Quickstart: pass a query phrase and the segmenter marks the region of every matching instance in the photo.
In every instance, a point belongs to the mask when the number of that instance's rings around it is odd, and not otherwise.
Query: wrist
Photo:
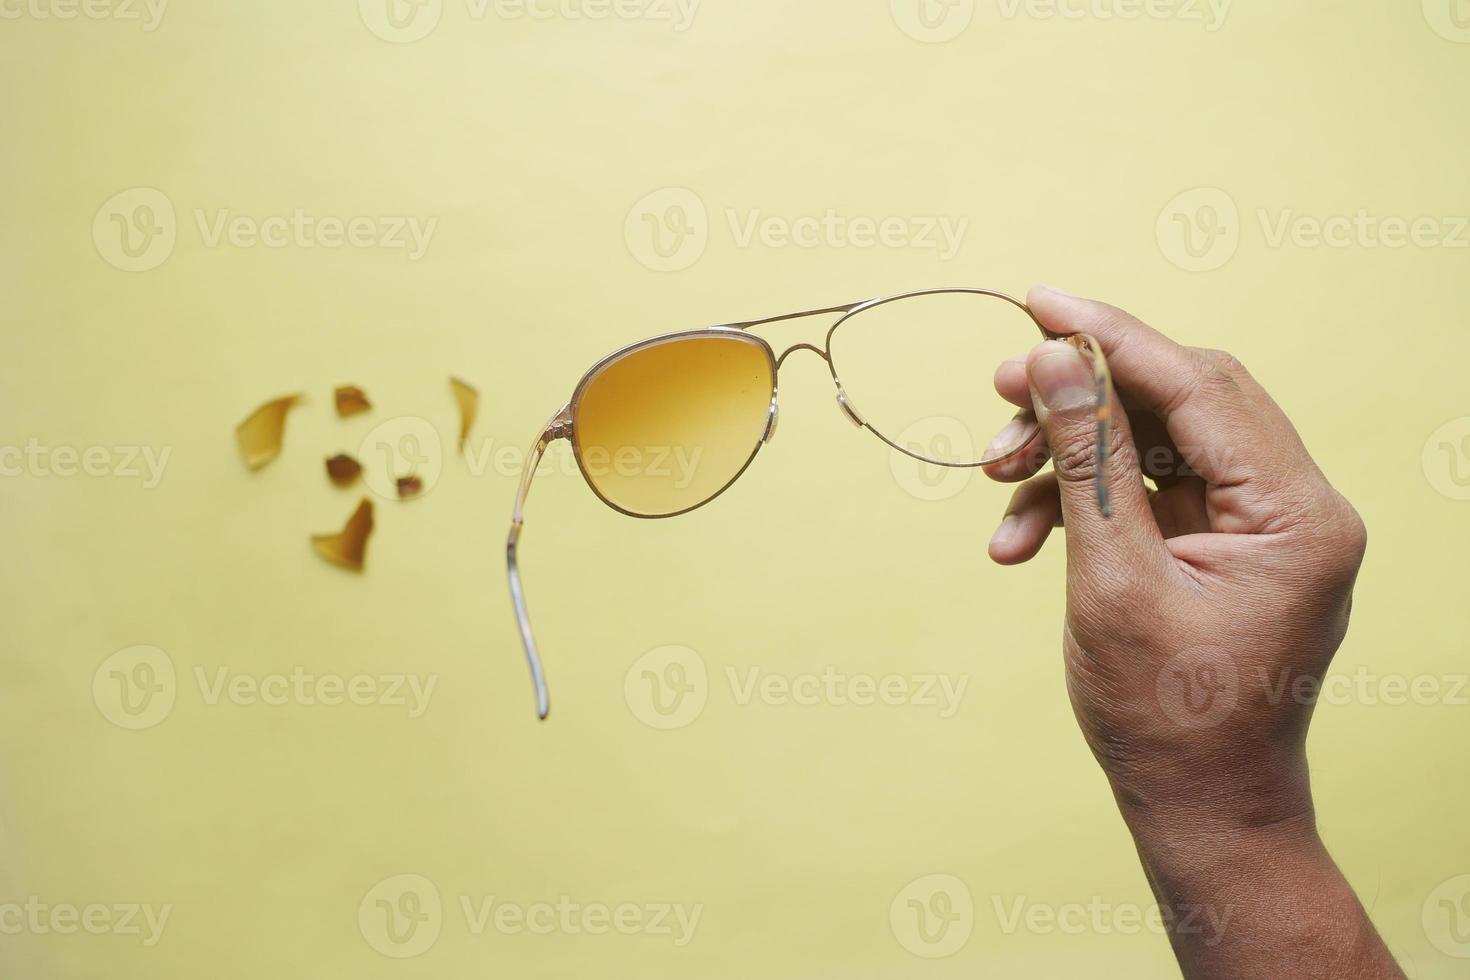
[[[1104,766],[1123,818],[1142,846],[1151,837],[1218,841],[1222,847],[1244,846],[1255,837],[1276,837],[1280,843],[1304,843],[1316,838],[1315,813],[1304,743],[1292,741],[1253,751],[1247,759],[1221,752],[1194,752],[1182,758],[1157,745],[1147,752],[1134,754],[1136,760],[1125,766]]]
[[[1270,974],[1266,962],[1279,974],[1304,977],[1399,976],[1351,889],[1321,840],[1310,805],[1293,816],[1265,824],[1249,825],[1232,816],[1196,811],[1135,811],[1127,822],[1186,976],[1207,978]],[[1237,968],[1264,956],[1250,971]],[[1361,970],[1362,964],[1377,964],[1374,971]]]
[[[1125,820],[1150,877],[1170,881],[1181,891],[1218,894],[1232,892],[1237,883],[1259,882],[1263,877],[1310,875],[1317,869],[1336,871],[1319,835],[1309,799],[1304,806],[1284,803],[1267,818],[1261,811],[1218,811],[1212,808],[1124,810]]]
[[[1295,848],[1317,842],[1315,810],[1309,785],[1304,777],[1227,791],[1190,793],[1187,797],[1142,793],[1136,787],[1114,782],[1112,786],[1122,816],[1140,847],[1158,841],[1192,841],[1228,852],[1268,843]]]

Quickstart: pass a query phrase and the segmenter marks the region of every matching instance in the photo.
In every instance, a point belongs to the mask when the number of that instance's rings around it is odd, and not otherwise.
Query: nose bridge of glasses
[[[789,356],[798,351],[810,351],[822,359],[830,368],[831,363],[829,354],[825,350],[810,343],[802,342],[791,346],[781,353],[777,361],[777,367],[778,371]]]
[[[867,427],[866,421],[853,404],[837,374],[828,351],[809,343],[798,343],[786,349],[777,360],[778,371],[787,358],[797,351],[805,350],[810,351],[820,357],[827,366],[837,387],[836,400],[845,417],[857,428],[861,429]],[[779,409],[773,394],[771,413],[765,433],[762,438],[762,443],[768,443],[774,435],[779,417]]]

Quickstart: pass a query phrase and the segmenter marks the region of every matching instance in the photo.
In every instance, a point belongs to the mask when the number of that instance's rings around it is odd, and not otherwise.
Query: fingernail
[[[1029,426],[1020,418],[1015,418],[1010,422],[996,435],[987,448],[985,455],[989,457],[1003,455],[1019,447],[1021,439]]]
[[[1003,548],[1013,541],[1020,527],[1020,518],[1016,515],[1012,514],[1006,516],[994,534],[990,543],[991,548]]]
[[[1058,295],[1068,298],[1076,298],[1073,294],[1056,286],[1043,284],[1041,288]]]
[[[1081,353],[1070,347],[1054,341],[1043,345],[1048,351],[1030,363],[1029,373],[1031,384],[1044,407],[1052,411],[1067,411],[1093,406],[1095,402],[1095,383],[1092,369]]]

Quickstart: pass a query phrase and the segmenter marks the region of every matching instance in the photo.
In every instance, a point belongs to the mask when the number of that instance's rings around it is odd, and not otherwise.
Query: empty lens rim
[[[926,296],[953,294],[982,296],[1001,300],[1019,309],[1036,327],[1043,341],[1052,337],[1025,303],[1003,292],[979,288],[949,287],[910,292],[868,301],[854,308],[843,316],[829,329],[824,343],[829,367],[840,391],[845,392],[832,342],[839,328],[849,320],[865,312],[899,301]],[[893,450],[918,461],[953,469],[971,469],[990,466],[1009,460],[1021,453],[1041,429],[1039,423],[1032,421],[1029,430],[1013,449],[1001,455],[972,462],[959,463],[935,459],[913,452],[888,437],[864,417],[862,425]]]

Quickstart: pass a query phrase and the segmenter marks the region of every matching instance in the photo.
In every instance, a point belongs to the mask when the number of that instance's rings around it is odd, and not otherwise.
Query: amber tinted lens
[[[600,369],[582,388],[575,408],[574,437],[583,470],[598,493],[617,508],[642,516],[667,516],[693,508],[721,492],[751,460],[766,428],[774,387],[770,352],[752,337],[709,335],[663,341],[624,356]]]
[[[992,446],[992,441],[1018,411],[996,393],[992,379],[1001,361],[1023,354],[1042,339],[1037,327],[1026,312],[1009,301],[984,294],[945,292],[901,298],[863,310],[839,324],[831,339],[832,360],[850,403],[873,430],[911,454],[950,465],[972,465],[1001,457],[1023,444],[1035,429],[1013,434],[1003,445]]]

